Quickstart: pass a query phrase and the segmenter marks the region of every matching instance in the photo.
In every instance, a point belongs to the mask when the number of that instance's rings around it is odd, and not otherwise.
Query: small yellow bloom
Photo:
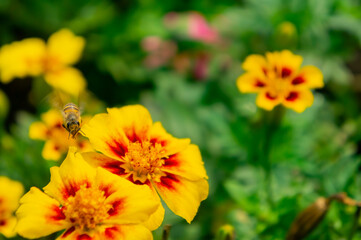
[[[243,93],[259,93],[256,102],[258,106],[267,110],[272,110],[276,105],[280,104],[293,110],[300,113],[313,104],[313,95],[310,89],[317,88],[321,88],[324,86],[322,73],[319,69],[313,66],[306,66],[301,68],[302,57],[294,54],[287,50],[284,50],[280,52],[266,53],[266,57],[259,55],[249,55],[242,66],[246,72],[237,79],[237,85],[239,90]]]
[[[91,152],[82,154],[85,160],[94,166],[99,166],[138,185],[148,186],[159,199],[158,193],[172,211],[185,219],[190,223],[196,215],[200,202],[207,198],[209,188],[207,180],[207,176],[198,146],[190,143],[190,139],[177,139],[170,135],[162,126],[160,122],[153,123],[150,115],[147,109],[139,105],[133,105],[120,108],[114,108],[108,109],[108,114],[98,114],[83,127],[83,131],[90,141],[95,150],[102,153]],[[146,224],[152,230],[158,228],[163,221],[164,209],[161,205],[157,211]]]
[[[0,49],[0,81],[6,83],[17,77],[22,78],[22,77],[44,75],[45,81],[53,87],[64,91],[73,95],[79,94],[86,86],[86,82],[80,71],[70,66],[76,63],[80,58],[86,41],[81,37],[76,36],[70,31],[66,29],[62,29],[49,37],[47,45],[42,39],[35,38],[31,38],[5,45]]]
[[[42,121],[32,123],[29,129],[29,137],[32,139],[42,140],[46,142],[42,152],[42,155],[45,159],[57,161],[68,151],[69,146],[74,146],[78,147],[82,151],[91,151],[92,148],[88,140],[79,134],[74,140],[62,126],[63,122],[63,118],[60,111],[53,109],[45,113],[41,116]],[[90,118],[84,115],[83,120],[86,121]]]
[[[17,209],[19,200],[23,194],[24,189],[21,183],[16,181],[11,180],[8,178],[0,175],[0,234],[4,234],[3,235],[8,238],[13,237],[17,234],[14,230],[16,222],[16,218],[13,215],[14,211]]]
[[[158,207],[159,203],[150,190],[144,186],[137,186],[123,179],[116,176],[101,168],[96,169],[87,164],[79,153],[76,153],[76,148],[72,147],[69,151],[68,155],[60,167],[51,167],[51,182],[44,188],[44,192],[34,187],[21,198],[19,207],[16,213],[18,220],[16,230],[19,235],[31,239],[43,237],[58,231],[65,230],[57,239],[69,240],[74,239],[90,240],[133,239],[145,240],[152,239],[152,233],[142,225]]]

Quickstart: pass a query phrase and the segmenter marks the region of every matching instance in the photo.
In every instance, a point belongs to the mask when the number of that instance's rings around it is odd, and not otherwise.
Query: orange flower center
[[[106,204],[105,201],[106,199],[104,195],[104,192],[100,190],[93,187],[87,188],[86,185],[82,185],[78,191],[76,192],[75,196],[69,197],[64,205],[64,213],[67,218],[78,228],[82,231],[88,231],[94,228],[102,223],[108,216],[108,211],[112,208],[111,204]]]
[[[161,168],[164,163],[164,159],[167,158],[163,147],[158,143],[153,144],[147,141],[141,143],[137,141],[138,142],[130,142],[128,146],[128,151],[124,158],[126,162],[124,165],[126,172],[133,173],[133,180],[136,181],[138,180],[143,183],[148,179],[157,179],[161,177],[162,173]]]

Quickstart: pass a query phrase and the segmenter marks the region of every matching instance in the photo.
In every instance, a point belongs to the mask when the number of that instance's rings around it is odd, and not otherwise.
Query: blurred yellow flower
[[[84,159],[94,166],[99,166],[138,185],[147,185],[159,200],[158,193],[172,211],[185,219],[190,223],[196,215],[200,202],[207,198],[209,188],[207,180],[207,176],[198,146],[191,144],[189,139],[178,139],[168,134],[159,121],[154,124],[147,109],[140,105],[133,105],[124,107],[108,109],[108,114],[98,114],[83,127],[83,131],[90,141],[95,150],[100,152],[82,153]],[[157,211],[145,225],[153,231],[163,222],[164,208],[160,205]]]
[[[53,87],[64,91],[73,95],[79,94],[86,86],[86,82],[81,72],[75,68],[69,66],[76,63],[80,58],[86,41],[81,37],[75,35],[69,30],[63,29],[49,36],[47,44],[41,39],[35,38],[31,38],[5,45],[0,49],[0,81],[7,83],[13,79],[18,77],[20,78],[28,76],[37,76],[43,74],[46,82]]]
[[[42,155],[45,159],[57,161],[68,151],[69,146],[74,146],[78,147],[80,151],[91,151],[92,148],[88,140],[79,134],[74,140],[62,126],[63,120],[62,113],[58,110],[52,109],[47,112],[41,115],[42,121],[32,123],[29,129],[29,138],[34,139],[46,141],[42,153]],[[83,121],[86,121],[91,117],[83,116]]]
[[[34,187],[21,198],[19,207],[16,213],[18,220],[15,231],[21,236],[32,239],[46,236],[58,231],[65,230],[57,239],[99,240],[126,239],[135,239],[144,240],[153,239],[150,231],[142,225],[158,207],[159,203],[150,190],[144,186],[138,186],[116,176],[101,168],[96,169],[87,164],[79,153],[76,153],[76,148],[71,146],[67,157],[60,167],[51,167],[51,182],[44,188],[44,192]]]
[[[300,113],[313,104],[314,97],[310,89],[317,88],[321,88],[324,86],[322,73],[319,69],[313,66],[306,66],[301,68],[301,64],[303,60],[301,56],[295,55],[286,49],[280,52],[266,53],[266,57],[259,55],[252,55],[248,56],[242,66],[246,72],[237,79],[237,85],[239,90],[243,93],[258,93],[256,103],[258,106],[267,110],[272,110],[276,105],[280,104],[293,110]]]
[[[7,239],[16,235],[16,233],[14,230],[16,222],[16,218],[13,214],[17,208],[19,200],[23,194],[24,190],[23,185],[19,182],[11,180],[8,178],[0,175],[0,234],[3,234]]]

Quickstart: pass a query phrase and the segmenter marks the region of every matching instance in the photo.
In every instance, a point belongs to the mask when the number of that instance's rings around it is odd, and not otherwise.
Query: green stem
[[[263,141],[263,146],[261,150],[262,154],[262,159],[263,163],[262,165],[265,172],[266,189],[268,201],[271,207],[274,205],[273,199],[272,178],[272,163],[270,157],[271,150],[273,138],[275,133],[278,129],[282,121],[284,113],[284,108],[281,106],[274,108],[274,110],[270,112],[265,112],[264,118],[265,128],[265,135]]]
[[[361,213],[361,208],[359,205],[356,210],[353,223],[350,234],[349,235],[348,240],[352,240],[354,236],[357,231],[359,218]]]

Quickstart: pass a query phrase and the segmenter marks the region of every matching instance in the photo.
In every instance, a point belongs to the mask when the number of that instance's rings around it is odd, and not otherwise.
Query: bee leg
[[[66,128],[66,127],[63,123],[62,126],[65,130]]]

